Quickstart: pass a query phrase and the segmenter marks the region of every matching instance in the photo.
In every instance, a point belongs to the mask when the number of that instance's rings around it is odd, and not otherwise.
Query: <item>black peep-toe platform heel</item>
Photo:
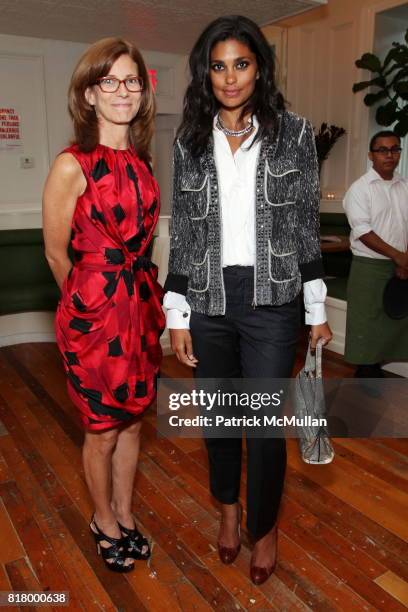
[[[126,551],[126,555],[136,560],[147,560],[151,554],[151,550],[147,538],[142,535],[138,530],[136,526],[132,529],[127,528],[122,525],[118,523],[120,529],[124,537]],[[147,547],[147,549],[143,552],[143,547]]]
[[[132,571],[134,568],[134,563],[125,564],[126,560],[132,556],[127,551],[127,543],[126,538],[117,538],[109,537],[101,531],[96,523],[95,518],[93,517],[89,526],[90,530],[94,537],[96,544],[98,555],[102,556],[104,562],[107,568],[112,571],[122,573],[126,573]],[[101,542],[106,542],[112,546],[106,547],[101,545]]]

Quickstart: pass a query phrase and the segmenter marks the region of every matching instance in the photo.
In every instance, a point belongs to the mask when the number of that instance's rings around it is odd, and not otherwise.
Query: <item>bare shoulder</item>
[[[79,163],[76,159],[72,154],[68,152],[64,152],[57,156],[54,161],[51,168],[51,172],[58,174],[62,178],[69,180],[73,180],[83,175],[81,167]]]
[[[86,181],[81,167],[79,163],[72,154],[68,152],[64,152],[57,156],[51,167],[47,182],[52,184],[58,182],[61,187],[71,189],[75,191],[77,195],[82,194],[86,187]]]

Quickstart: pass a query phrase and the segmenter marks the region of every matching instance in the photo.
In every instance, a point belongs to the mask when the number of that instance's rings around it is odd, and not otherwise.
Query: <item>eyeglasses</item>
[[[102,91],[106,93],[115,93],[119,88],[122,82],[128,91],[134,93],[143,91],[143,81],[142,77],[136,76],[132,76],[125,79],[121,80],[115,77],[103,77],[96,80],[95,84],[99,86]]]
[[[397,155],[401,153],[402,149],[400,146],[394,146],[390,148],[386,147],[380,147],[376,149],[372,149],[371,151],[385,156],[389,154],[393,155]]]

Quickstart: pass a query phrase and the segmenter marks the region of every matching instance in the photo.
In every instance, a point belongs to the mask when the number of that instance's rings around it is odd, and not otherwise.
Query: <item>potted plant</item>
[[[329,125],[326,123],[322,123],[316,135],[315,133],[315,139],[319,168],[319,175],[320,175],[323,162],[328,158],[329,153],[336,142],[340,137],[347,132],[342,128],[334,125]]]
[[[391,126],[395,124],[393,129],[400,137],[404,137],[408,132],[408,45],[408,28],[405,34],[405,44],[393,42],[383,62],[375,55],[371,53],[366,53],[354,64],[359,68],[370,71],[373,75],[372,79],[353,84],[353,93],[359,92],[367,88],[372,88],[376,90],[366,94],[363,102],[369,107],[381,102],[376,111],[376,122],[382,126]]]

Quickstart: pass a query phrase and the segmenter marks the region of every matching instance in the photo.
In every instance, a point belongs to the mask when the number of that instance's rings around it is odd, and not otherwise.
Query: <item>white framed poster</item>
[[[23,146],[22,144],[21,123],[21,113],[15,106],[3,102],[5,101],[0,98],[0,150],[22,150]]]
[[[32,228],[32,217],[35,216],[35,226],[41,226],[41,201],[42,191],[49,167],[49,161],[43,55],[24,55],[0,52],[0,83],[6,83],[7,87],[0,87],[0,229],[31,226]],[[65,114],[65,109],[61,109],[61,115]]]

